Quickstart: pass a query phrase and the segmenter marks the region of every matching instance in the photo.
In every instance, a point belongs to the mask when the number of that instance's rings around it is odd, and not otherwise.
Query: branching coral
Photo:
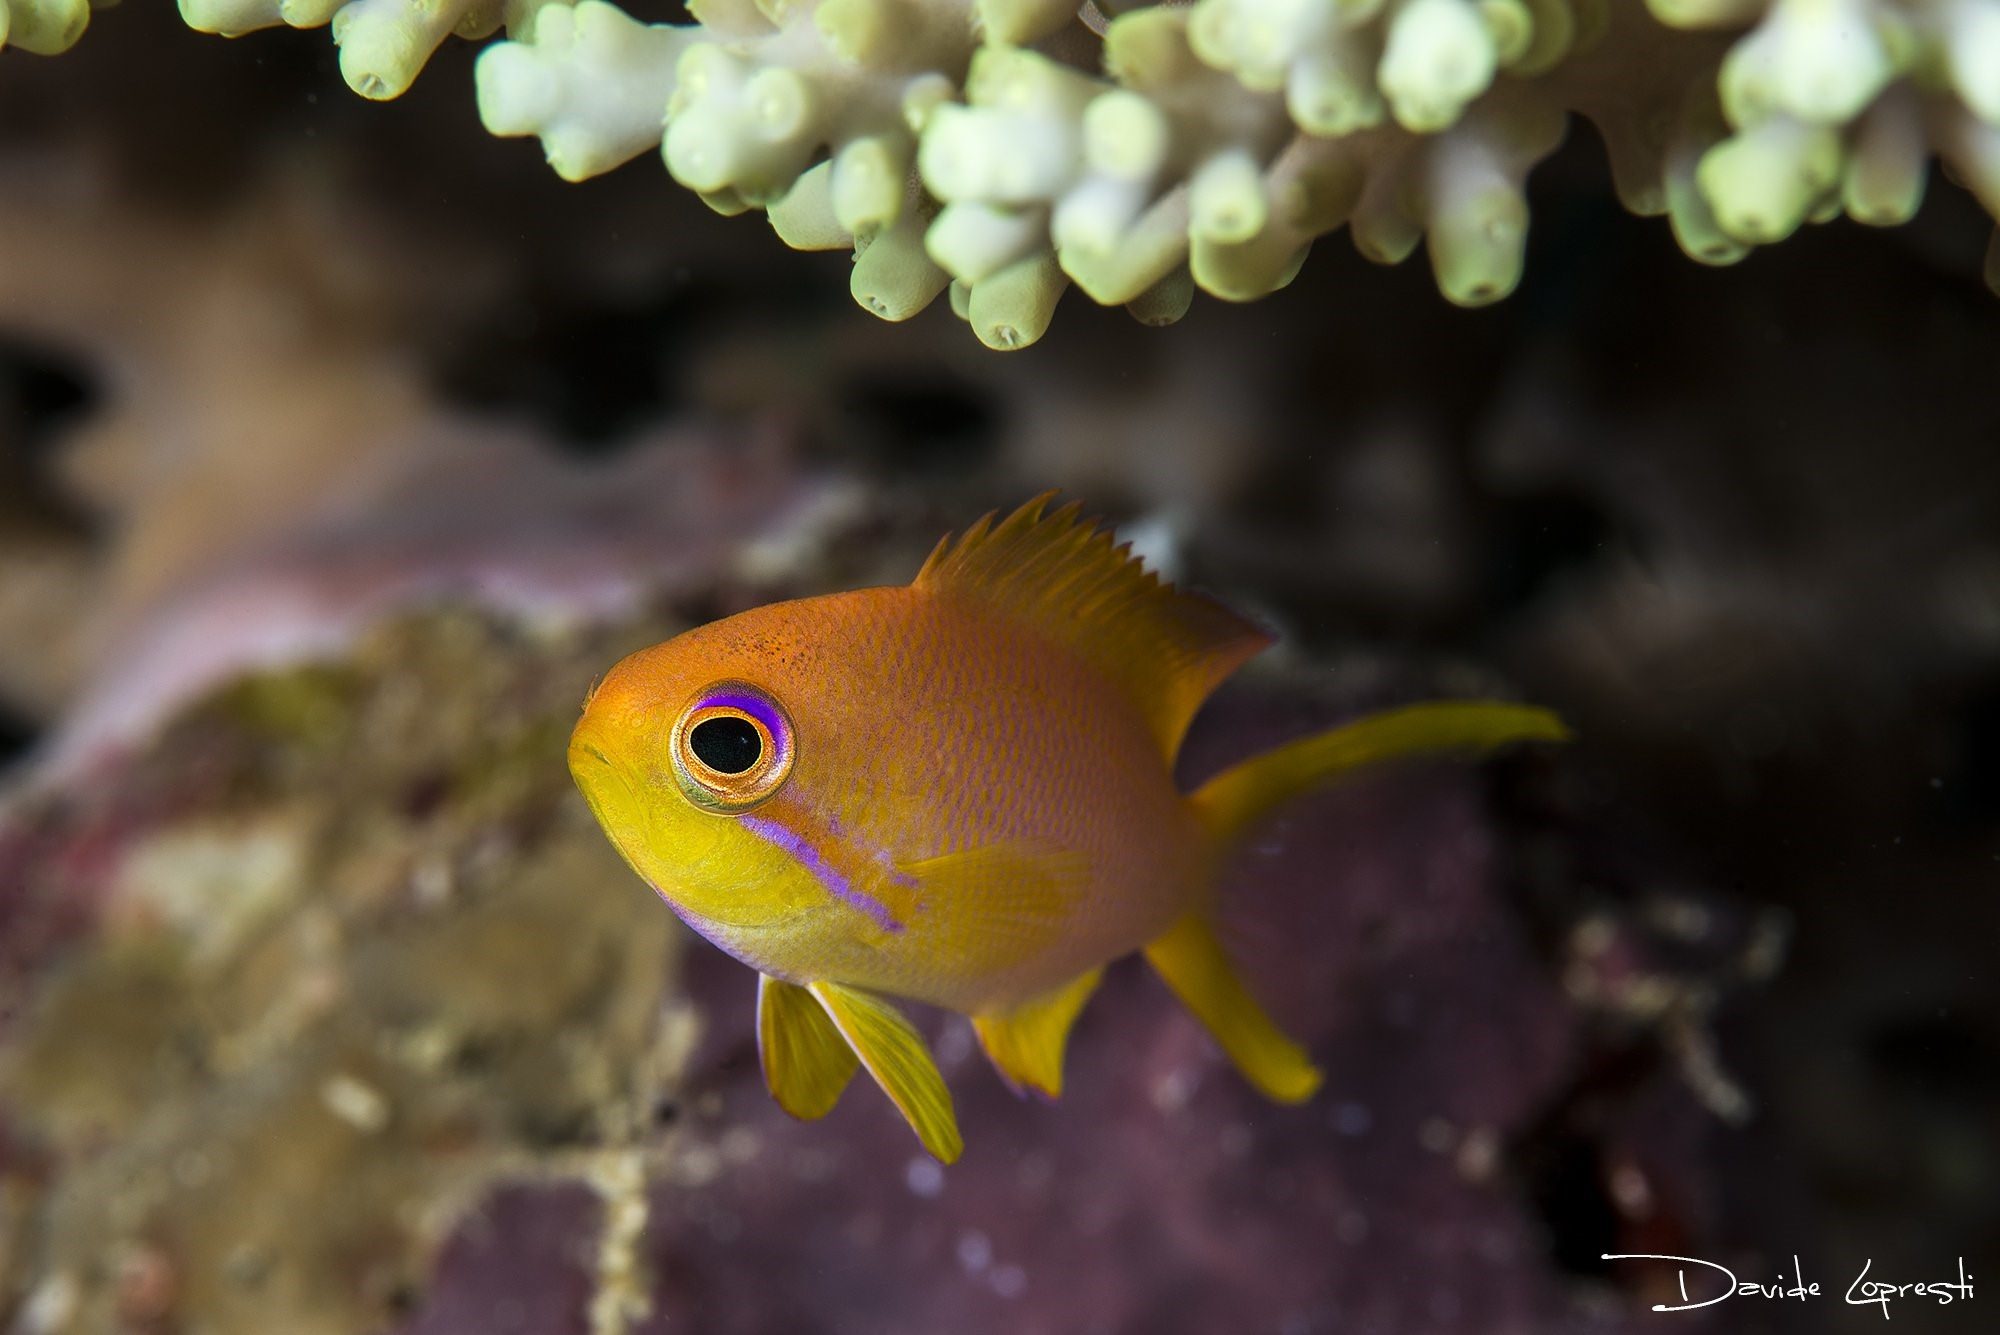
[[[340,51],[341,74],[357,93],[373,99],[393,98],[406,91],[429,58],[449,35],[483,40],[505,25],[510,34],[527,28],[544,0],[180,0],[181,12],[188,25],[200,31],[235,36],[283,24],[299,28],[329,26]]]
[[[366,97],[395,97],[447,35],[509,34],[478,61],[479,112],[493,134],[538,136],[559,174],[581,180],[660,145],[670,174],[725,214],[764,208],[782,239],[798,249],[854,249],[854,295],[884,319],[906,319],[943,292],[988,346],[1020,347],[1040,337],[1068,285],[1155,323],[1179,318],[1197,287],[1228,300],[1253,300],[1289,283],[1313,240],[1344,225],[1368,258],[1397,263],[1424,242],[1443,295],[1464,306],[1499,300],[1519,282],[1528,218],[1526,175],[1562,141],[1571,112],[1592,120],[1606,141],[1621,201],[1638,213],[1667,216],[1683,249],[1702,263],[1727,264],[1816,220],[1900,224],[1918,207],[1932,155],[2000,216],[2000,0],[1195,0],[1189,5],[1056,0],[690,0],[691,25],[648,25],[599,0],[180,0],[193,27],[233,34],[264,26],[331,24],[346,80]],[[57,50],[82,29],[82,0],[4,0],[18,45]],[[2000,247],[1986,266],[2000,280]]]
[[[80,37],[88,23],[92,6],[89,0],[0,0],[0,46],[11,45],[30,52],[47,55],[64,51]]]

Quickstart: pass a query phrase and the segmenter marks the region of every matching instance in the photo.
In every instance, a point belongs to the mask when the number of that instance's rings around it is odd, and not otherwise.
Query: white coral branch
[[[396,96],[446,37],[510,33],[478,62],[480,116],[495,135],[536,135],[558,174],[580,180],[659,147],[669,173],[723,213],[765,208],[782,240],[799,248],[854,248],[854,296],[883,318],[905,319],[942,292],[990,345],[1018,347],[1039,337],[1069,284],[1153,323],[1178,317],[1195,286],[1228,300],[1253,300],[1291,281],[1313,240],[1344,225],[1369,258],[1396,263],[1426,243],[1440,291],[1462,305],[1499,300],[1517,285],[1528,222],[1527,175],[1561,140],[1572,112],[1594,120],[1608,145],[1619,198],[1638,213],[1666,215],[1681,246],[1702,263],[1724,263],[1839,213],[1876,226],[1903,222],[1917,209],[1935,155],[2000,216],[2000,0],[1208,0],[1077,14],[1066,0],[691,0],[692,25],[647,25],[597,0],[318,0],[180,0],[191,25],[228,34],[276,24],[332,25],[346,79],[367,97]],[[0,0],[0,39],[40,52],[73,42],[88,16],[85,0]]]

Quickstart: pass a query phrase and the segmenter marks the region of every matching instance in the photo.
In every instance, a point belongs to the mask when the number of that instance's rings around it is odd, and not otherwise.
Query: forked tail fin
[[[1180,918],[1166,933],[1143,948],[1147,959],[1185,1006],[1201,1021],[1246,1079],[1267,1097],[1282,1103],[1303,1103],[1317,1091],[1324,1079],[1303,1048],[1284,1035],[1245,988],[1228,959],[1206,914],[1197,910]]]
[[[1294,741],[1240,763],[1211,778],[1189,797],[1210,835],[1210,847],[1217,856],[1227,853],[1262,819],[1290,799],[1361,770],[1401,760],[1431,756],[1475,757],[1521,741],[1566,741],[1571,733],[1554,713],[1543,708],[1496,701],[1439,701],[1392,709],[1365,716],[1331,730]]]
[[[1208,832],[1211,864],[1215,867],[1260,821],[1289,799],[1355,772],[1399,760],[1432,756],[1477,756],[1516,742],[1566,740],[1569,730],[1549,710],[1501,702],[1445,700],[1371,714],[1332,730],[1295,741],[1231,767],[1202,785],[1189,799]],[[1278,1030],[1237,977],[1216,937],[1207,908],[1196,908],[1145,949],[1146,957],[1188,1008],[1203,1022],[1247,1079],[1267,1096],[1282,1102],[1303,1102],[1318,1089],[1322,1077],[1303,1049]]]

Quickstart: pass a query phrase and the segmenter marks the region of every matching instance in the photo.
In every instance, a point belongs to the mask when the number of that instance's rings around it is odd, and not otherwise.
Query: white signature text
[[[1739,1297],[1803,1301],[1824,1296],[1818,1281],[1807,1282],[1799,1259],[1795,1254],[1790,1278],[1780,1273],[1773,1284],[1740,1279],[1724,1265],[1703,1259],[1660,1254],[1603,1254],[1605,1261],[1651,1261],[1675,1264],[1681,1302],[1677,1304],[1654,1303],[1652,1310],[1659,1312],[1685,1311],[1708,1307]],[[1970,1301],[1974,1295],[1973,1283],[1962,1257],[1957,1260],[1957,1279],[1901,1282],[1872,1278],[1873,1260],[1868,1258],[1842,1294],[1846,1304],[1859,1306],[1878,1305],[1885,1320],[1891,1318],[1891,1305],[1919,1298],[1943,1306],[1958,1301]],[[1689,1267],[1697,1267],[1691,1294]]]

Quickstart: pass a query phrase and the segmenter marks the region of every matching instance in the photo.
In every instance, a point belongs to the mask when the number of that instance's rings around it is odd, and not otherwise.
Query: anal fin
[[[803,1120],[816,1120],[832,1110],[858,1067],[857,1057],[818,1001],[805,988],[760,974],[757,1012],[758,1046],[766,1084],[776,1102],[789,1114]]]
[[[1168,932],[1145,947],[1146,958],[1180,1000],[1201,1021],[1250,1083],[1266,1096],[1283,1103],[1302,1103],[1319,1089],[1323,1077],[1302,1048],[1283,1034],[1244,987],[1206,920],[1199,913],[1182,917]]]
[[[1010,1084],[1054,1098],[1061,1094],[1063,1059],[1069,1030],[1100,980],[1102,969],[1094,969],[1049,992],[1007,1010],[984,1013],[973,1017],[976,1033],[990,1061]]]
[[[853,1053],[895,1105],[926,1148],[936,1159],[948,1164],[959,1158],[963,1145],[949,1092],[919,1033],[893,1005],[867,993],[835,983],[822,981],[809,984],[809,990]]]

